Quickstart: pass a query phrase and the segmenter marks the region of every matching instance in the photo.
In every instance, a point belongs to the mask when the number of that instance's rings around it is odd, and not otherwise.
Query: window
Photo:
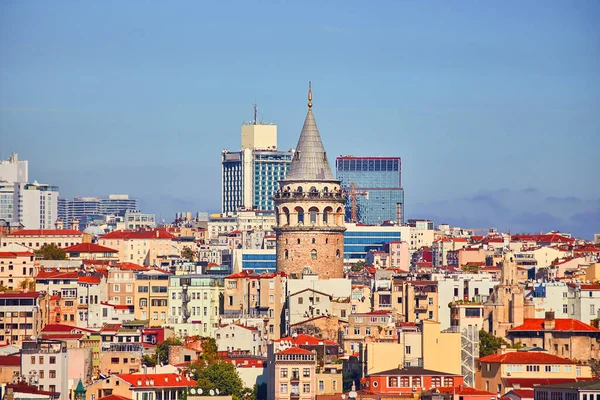
[[[49,385],[49,391],[52,392],[56,392],[56,386],[54,385]]]
[[[120,292],[120,285],[118,284],[114,284],[113,288],[114,292]]]
[[[569,313],[568,312],[568,305],[564,304],[562,308],[562,312],[565,314]]]
[[[421,388],[422,384],[421,383],[421,377],[412,377],[412,386],[416,388]]]
[[[571,373],[572,371],[572,366],[570,365],[565,365],[564,368],[564,372],[566,372]]]
[[[39,356],[39,364],[44,364],[44,358],[43,356]]]
[[[280,371],[280,376],[283,378],[288,376],[288,369],[286,368],[282,368]]]
[[[409,355],[410,353],[411,355],[411,346],[405,346],[405,354]]]
[[[308,383],[304,383],[303,386],[303,393],[310,393],[310,384]]]
[[[292,379],[298,379],[300,375],[299,374],[299,368],[292,368]]]
[[[431,381],[432,383],[432,387],[437,387],[441,386],[441,377],[432,377]]]
[[[434,299],[431,297],[428,298],[428,303],[429,305],[433,305],[434,303]]]
[[[286,383],[282,383],[281,385],[280,383],[280,393],[287,393],[288,391],[288,385]]]
[[[50,370],[49,373],[49,378],[56,378],[56,370]]]
[[[592,304],[590,306],[590,315],[594,315],[595,313],[595,306],[596,305]]]
[[[298,297],[298,304],[303,304],[303,297]]]
[[[454,386],[454,379],[451,377],[444,377],[443,382],[445,387],[450,387]]]
[[[126,299],[126,305],[132,305],[133,303],[133,297],[129,296],[127,296]]]
[[[318,258],[317,257],[317,251],[316,249],[312,249],[310,255],[311,253],[311,258],[314,259]]]
[[[111,364],[119,364],[119,358],[117,357],[112,357],[111,360]]]
[[[310,377],[310,368],[304,368],[303,371],[303,377]]]
[[[319,391],[324,391],[324,381],[320,380],[319,379],[318,385]]]
[[[366,327],[365,330],[365,335],[369,335],[371,334],[371,330],[370,327]]]
[[[360,327],[354,327],[354,335],[360,335]]]
[[[158,321],[158,312],[154,311],[156,312],[153,312],[153,320]]]

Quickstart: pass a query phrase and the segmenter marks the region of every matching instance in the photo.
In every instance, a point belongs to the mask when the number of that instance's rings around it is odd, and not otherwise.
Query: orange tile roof
[[[459,387],[438,387],[437,390],[441,393],[446,393],[458,395],[468,395],[489,396],[493,397],[497,394],[469,387],[463,386]]]
[[[555,327],[552,331],[568,331],[577,332],[581,331],[590,332],[596,332],[600,333],[600,330],[590,325],[575,319],[558,318],[554,320],[555,322]],[[530,331],[544,331],[543,326],[544,318],[534,318],[532,319],[525,319],[522,325],[509,329],[509,332]]]
[[[82,243],[78,244],[65,248],[64,247],[64,251],[68,253],[118,253],[118,250],[117,250],[96,244],[92,243]]]
[[[76,235],[81,237],[84,233],[80,231],[68,229],[60,230],[53,229],[49,230],[39,230],[24,229],[12,232],[7,236],[72,236]]]
[[[100,284],[101,282],[101,277],[96,275],[92,275],[88,276],[81,276],[78,278],[78,282],[82,283],[95,284]]]
[[[533,352],[515,351],[513,352],[508,352],[504,354],[494,354],[480,358],[479,361],[486,363],[515,364],[574,364],[574,361],[549,354],[541,352]]]
[[[26,251],[22,252],[0,252],[0,258],[10,258],[25,257],[29,257],[34,255],[34,253],[33,251],[29,252],[24,252]]]
[[[164,373],[162,374],[121,374],[115,375],[135,388],[148,387],[158,388],[169,387],[191,387],[196,386],[197,382],[185,376],[172,373]]]
[[[112,394],[107,396],[99,398],[98,400],[131,400],[130,398],[114,394]]]

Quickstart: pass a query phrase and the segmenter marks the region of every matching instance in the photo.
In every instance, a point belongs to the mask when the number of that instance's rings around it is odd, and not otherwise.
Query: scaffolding
[[[473,387],[475,386],[475,378],[476,368],[475,361],[479,356],[479,331],[476,326],[469,325],[468,327],[461,329],[461,371],[464,378],[464,383],[466,386]]]

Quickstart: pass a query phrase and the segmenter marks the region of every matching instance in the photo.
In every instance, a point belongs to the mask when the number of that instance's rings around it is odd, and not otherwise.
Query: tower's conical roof
[[[81,379],[80,379],[78,384],[75,390],[75,393],[85,393],[86,391],[84,387]]]
[[[312,111],[312,94],[309,88],[309,108],[291,164],[285,180],[306,181],[330,181],[335,179],[328,161],[326,154]]]

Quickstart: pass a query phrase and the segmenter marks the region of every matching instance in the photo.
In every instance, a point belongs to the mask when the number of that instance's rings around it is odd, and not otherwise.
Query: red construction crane
[[[356,223],[357,221],[357,211],[356,196],[361,195],[368,197],[369,194],[368,191],[357,191],[354,182],[351,183],[351,188],[346,190],[348,194],[351,198],[351,222]]]

